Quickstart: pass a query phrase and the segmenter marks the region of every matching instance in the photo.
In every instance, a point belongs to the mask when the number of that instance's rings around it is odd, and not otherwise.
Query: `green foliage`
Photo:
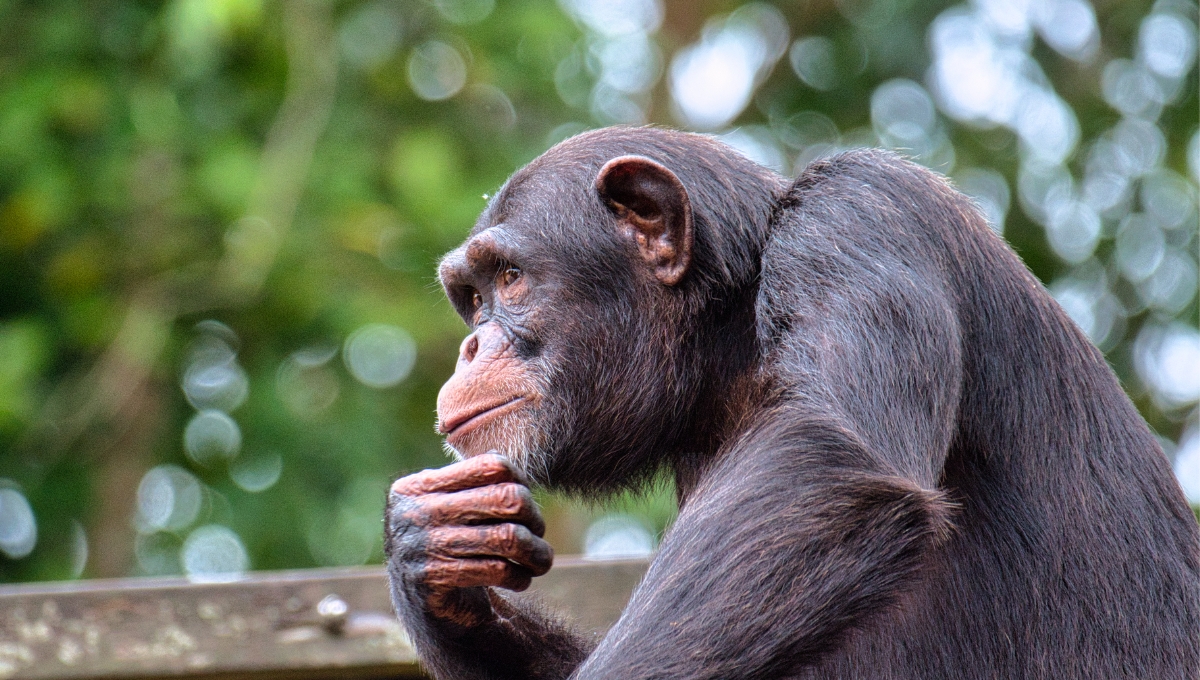
[[[739,3],[667,1],[665,24],[650,36],[662,50],[655,78],[643,89],[609,97],[599,85],[604,32],[578,12],[587,3],[544,0],[440,0],[436,2],[225,0],[64,2],[0,3],[0,486],[19,488],[36,516],[37,543],[28,555],[0,540],[0,581],[181,572],[195,528],[215,523],[234,529],[255,569],[378,562],[383,491],[395,475],[447,461],[432,427],[436,390],[452,369],[463,328],[435,284],[436,259],[462,239],[490,195],[512,171],[570,133],[619,120],[618,109],[652,122],[678,125],[665,77],[674,54],[700,38],[701,15],[721,18]],[[833,48],[815,62],[834,76],[819,89],[801,81],[787,54],[763,73],[752,101],[734,122],[780,152],[787,171],[822,139],[803,137],[830,120],[833,147],[878,142],[871,118],[871,95],[893,77],[922,82],[930,65],[929,25],[950,4],[878,1],[857,3],[777,2],[795,40],[823,35]],[[1103,134],[1122,118],[1101,96],[1102,71],[1111,58],[1131,56],[1148,2],[1099,4],[1100,54],[1082,63],[1062,57],[1036,39],[1032,54],[1058,92],[1074,109],[1085,142]],[[1004,234],[1044,282],[1078,274],[1048,246],[1045,228],[1018,207],[1016,177],[1023,161],[1016,135],[1001,126],[984,129],[939,118],[960,167],[988,167],[1005,175],[1013,196]],[[1194,405],[1158,401],[1134,370],[1133,342],[1143,322],[1197,324],[1197,302],[1165,313],[1134,303],[1135,288],[1119,282],[1112,289],[1125,306],[1120,332],[1101,343],[1150,422],[1169,440],[1177,440]],[[1157,120],[1168,149],[1165,166],[1186,177],[1194,209],[1195,177],[1185,154],[1197,128],[1195,66]],[[671,490],[664,485],[644,500],[620,499],[617,507],[660,531],[673,516]],[[550,498],[561,525],[580,531],[598,511]],[[1094,262],[1112,274],[1116,223],[1108,217]],[[209,408],[232,415],[237,442],[217,417],[211,431],[188,427]],[[352,343],[385,323],[366,362],[356,366]],[[1186,234],[1171,246],[1194,257],[1195,236]],[[12,508],[0,507],[0,539],[12,528]],[[1067,165],[1081,175],[1086,162],[1083,143]],[[1194,4],[1160,4],[1195,21]],[[423,71],[417,54],[447,57]],[[559,545],[578,548],[578,538],[563,529]],[[204,441],[189,456],[184,432]]]

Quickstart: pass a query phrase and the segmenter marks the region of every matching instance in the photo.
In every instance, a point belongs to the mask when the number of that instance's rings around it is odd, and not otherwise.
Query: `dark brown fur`
[[[1100,355],[963,196],[936,175],[883,151],[855,151],[815,163],[791,183],[708,138],[656,129],[608,129],[569,139],[514,175],[482,216],[475,232],[502,223],[515,239],[536,300],[525,312],[494,312],[512,331],[515,352],[549,381],[529,424],[543,434],[523,470],[541,484],[591,495],[639,484],[663,466],[676,472],[683,506],[621,620],[595,648],[514,597],[487,590],[493,615],[480,625],[454,628],[430,615],[421,596],[422,533],[390,511],[388,542],[396,605],[427,665],[442,678],[907,678],[1184,679],[1200,677],[1200,542],[1196,523],[1159,447]],[[678,286],[653,279],[593,183],[605,162],[627,153],[645,156],[672,170],[687,191],[695,224],[692,262]]]

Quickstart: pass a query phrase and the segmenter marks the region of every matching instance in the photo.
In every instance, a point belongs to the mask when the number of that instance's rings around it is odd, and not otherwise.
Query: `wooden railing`
[[[231,583],[191,583],[182,579],[136,579],[0,586],[0,678],[196,678],[234,680],[423,677],[408,638],[392,614],[383,570],[379,568],[254,573]],[[589,630],[603,631],[614,623],[646,568],[645,560],[594,562],[562,557],[550,573],[536,580],[531,590]]]

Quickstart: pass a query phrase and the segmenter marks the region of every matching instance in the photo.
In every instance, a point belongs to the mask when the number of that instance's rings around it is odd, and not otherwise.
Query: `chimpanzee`
[[[1200,678],[1200,535],[1160,447],[1098,352],[965,198],[936,175],[884,151],[854,150],[812,164],[792,182],[709,137],[651,128],[613,128],[586,133],[559,144],[513,175],[486,208],[466,243],[445,257],[439,273],[449,299],[470,327],[457,367],[438,397],[438,427],[462,462],[400,478],[389,496],[386,544],[394,604],[428,669],[438,678],[1046,678]],[[621,618],[601,641],[590,640],[512,592],[551,568],[552,554],[528,486],[539,485],[593,497],[643,484],[661,469],[674,475],[681,511]]]

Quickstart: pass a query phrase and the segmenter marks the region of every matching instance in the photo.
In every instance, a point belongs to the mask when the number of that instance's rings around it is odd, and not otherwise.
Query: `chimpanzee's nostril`
[[[460,358],[468,363],[473,361],[478,352],[479,346],[478,338],[476,333],[473,333],[465,339],[460,348]]]

